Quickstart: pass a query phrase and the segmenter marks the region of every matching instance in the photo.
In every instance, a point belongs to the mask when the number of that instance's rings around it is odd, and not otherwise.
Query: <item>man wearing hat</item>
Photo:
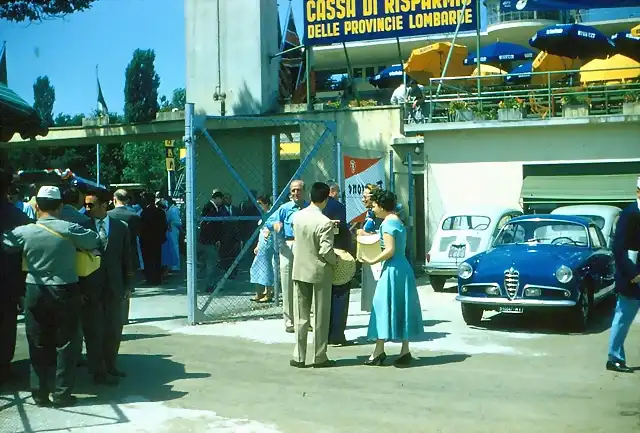
[[[62,206],[62,200],[59,188],[51,186],[42,186],[35,197],[39,218],[36,224],[18,227],[2,236],[2,245],[7,251],[21,251],[26,268],[25,324],[31,362],[31,384],[32,396],[36,405],[62,407],[73,405],[76,399],[71,393],[74,385],[75,367],[75,357],[73,341],[78,329],[78,317],[81,301],[76,268],[76,249],[92,250],[101,246],[98,234],[79,225],[59,219]],[[55,389],[52,393],[52,400],[49,400],[49,361],[53,353],[56,353]]]
[[[631,326],[640,308],[640,261],[638,261],[638,250],[640,250],[640,176],[636,186],[637,200],[621,212],[617,225],[612,248],[616,266],[615,281],[617,296],[617,302],[611,330],[606,370],[629,373],[634,371],[627,366],[624,348],[624,342]]]
[[[305,367],[311,305],[314,300],[314,368],[331,367],[335,363],[328,359],[326,353],[328,344],[333,267],[337,261],[334,251],[334,223],[321,212],[326,206],[329,196],[329,185],[317,181],[312,186],[310,194],[312,203],[306,208],[296,212],[293,218],[293,232],[295,239],[295,253],[293,257],[292,278],[294,286],[293,299],[294,321],[296,344],[290,366],[300,368]]]

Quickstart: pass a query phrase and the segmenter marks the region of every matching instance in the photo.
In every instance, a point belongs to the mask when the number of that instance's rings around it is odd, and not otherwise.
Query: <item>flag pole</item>
[[[99,186],[100,184],[100,143],[96,143],[96,182]],[[97,112],[99,112],[99,101],[98,103],[99,96],[98,65],[96,65],[96,87],[97,91],[96,95]]]

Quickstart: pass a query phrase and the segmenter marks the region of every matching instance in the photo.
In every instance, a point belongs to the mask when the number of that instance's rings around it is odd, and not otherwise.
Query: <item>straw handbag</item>
[[[353,256],[347,251],[340,249],[333,249],[337,259],[337,262],[333,270],[333,279],[332,284],[336,286],[347,284],[353,279],[356,271],[356,262]]]
[[[100,268],[101,262],[101,257],[94,255],[88,251],[82,250],[76,250],[76,266],[75,266],[78,277],[84,277],[88,276]],[[41,224],[35,224],[46,230],[52,234],[70,242],[72,242],[71,240],[57,232]],[[24,256],[23,255],[22,266],[22,270],[26,272],[29,270]]]

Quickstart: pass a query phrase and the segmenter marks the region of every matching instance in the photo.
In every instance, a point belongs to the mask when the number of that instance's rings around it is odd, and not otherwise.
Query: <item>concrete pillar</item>
[[[278,60],[269,58],[280,50],[277,45],[278,25],[277,0],[185,0],[186,53],[187,73],[187,101],[195,103],[197,114],[220,115],[255,115],[272,111],[277,104],[278,81]]]

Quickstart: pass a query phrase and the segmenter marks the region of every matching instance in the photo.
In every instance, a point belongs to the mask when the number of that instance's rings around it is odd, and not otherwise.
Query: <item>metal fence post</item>
[[[414,202],[414,195],[413,172],[413,157],[412,152],[409,152],[406,157],[408,169],[407,168],[408,184],[408,199],[407,222],[407,232],[408,259],[413,266],[413,252],[414,248],[413,243],[414,242],[413,235],[413,222],[414,208],[413,210]]]
[[[278,141],[275,133],[272,137],[272,150],[271,148],[272,156],[272,205],[274,207],[279,194],[278,183],[278,174],[279,148]],[[274,283],[274,297],[273,297],[275,305],[278,305],[281,293],[279,257],[279,246],[278,237],[274,234],[273,234],[275,241],[273,242],[274,254],[273,261]]]
[[[195,148],[196,144],[194,134],[193,122],[194,104],[188,102],[185,106],[185,132],[184,141],[186,149],[186,176],[185,189],[186,195],[185,199],[186,203],[186,249],[187,257],[186,261],[187,277],[188,317],[188,325],[196,325],[197,297],[197,237],[196,233],[195,190]]]
[[[389,154],[389,189],[390,191],[395,193],[395,185],[394,164],[394,151],[390,149]]]

